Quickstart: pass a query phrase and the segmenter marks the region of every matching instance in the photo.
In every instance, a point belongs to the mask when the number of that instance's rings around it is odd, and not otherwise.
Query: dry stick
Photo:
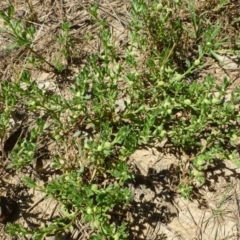
[[[181,200],[189,213],[190,213],[190,215],[193,219],[193,217],[190,211],[189,210],[188,206]],[[188,235],[190,235],[189,231],[186,229],[180,221],[178,217],[178,221],[185,230],[186,231]],[[194,219],[193,220],[193,222],[195,223],[196,227],[197,225]]]
[[[237,207],[238,211],[237,212],[237,221],[238,219],[237,226],[236,225],[237,228],[237,239],[239,239],[240,231],[240,215],[239,200],[236,192],[236,188],[235,190],[235,194],[234,194]]]
[[[47,195],[44,196],[40,199],[32,206],[28,209],[27,210],[25,213],[27,214],[28,213],[36,206],[41,202],[42,202]],[[23,213],[22,215],[21,213],[22,217],[27,225],[30,229],[34,229],[29,225],[29,221],[23,216]],[[27,238],[25,239],[27,240]]]
[[[52,219],[55,212],[59,204],[59,203],[58,201],[55,205],[55,206],[52,211],[49,217],[49,219]],[[61,213],[60,214],[61,216]]]
[[[175,48],[177,44],[178,43],[174,43],[167,56],[167,58],[165,58],[163,62],[162,67],[164,70],[166,63],[167,63],[170,56]]]
[[[54,199],[51,199],[48,204],[48,205],[42,215],[40,221],[42,221],[45,216],[46,213],[49,207],[53,200]],[[58,203],[54,206],[56,207],[58,204]],[[53,209],[55,210],[55,208]]]
[[[97,171],[95,167],[94,169],[90,180],[90,184],[92,182],[96,174],[96,170]]]
[[[88,240],[90,236],[89,235],[86,230],[85,232],[85,229],[89,226],[86,224],[82,225],[80,221],[79,220],[77,224],[76,222],[77,229],[78,227],[79,232],[77,236],[78,238],[76,239],[79,239],[79,234],[84,231],[85,235],[87,235],[88,239],[87,237]],[[72,233],[71,237],[73,237],[73,235],[74,235],[76,231]]]
[[[40,203],[43,201],[44,201],[44,200],[47,195],[48,194],[45,195],[41,198],[32,206],[28,209],[27,209],[26,213],[30,212],[30,211]]]
[[[160,231],[160,229],[161,225],[160,227],[161,223],[160,221],[157,221],[157,223],[154,229],[154,232],[153,232],[156,236]]]
[[[187,205],[186,206],[187,210],[189,213],[195,225],[198,226],[192,214]]]
[[[126,24],[128,23],[118,18],[117,15],[116,16],[107,11],[103,8],[100,6],[99,9],[100,9],[111,16],[112,17],[120,22],[123,27],[125,26],[123,25],[128,25]],[[115,12],[113,13],[117,14]]]
[[[42,24],[42,25],[37,34],[33,42],[34,43],[39,39],[42,37],[42,36],[38,38],[37,38],[40,34],[43,28],[43,27],[47,20],[48,16],[52,14],[54,11],[54,4],[52,4],[52,5],[48,13],[49,14],[44,15],[46,16],[41,16],[41,18],[45,18],[43,23]],[[60,23],[58,23],[57,27],[60,26]],[[45,32],[44,36],[46,34]],[[31,46],[32,48],[32,45]]]
[[[30,47],[27,47],[27,49],[28,49],[38,57],[41,58],[43,57],[35,51],[34,49],[33,51],[33,44],[38,40],[37,36],[40,34],[36,35],[36,36]],[[44,62],[51,67],[54,71],[55,73],[57,69],[56,68],[56,67],[44,58]],[[40,29],[39,32],[41,32],[45,22],[46,22],[47,19],[45,19],[43,24],[42,24]],[[53,9],[53,5],[49,12],[46,16],[48,17],[52,12],[50,11]],[[43,71],[48,72],[50,72],[46,69],[42,68]],[[57,25],[60,26],[60,23]],[[31,5],[32,7],[32,2]],[[35,22],[34,24],[36,24]],[[37,25],[39,25],[38,23]],[[29,2],[28,3],[29,5]]]
[[[47,17],[51,14],[53,13],[50,11],[48,11],[50,12],[46,15],[42,17],[46,17],[44,21],[41,25],[39,24],[36,25],[40,25],[41,26],[34,39],[31,45],[32,48],[33,46],[33,45],[36,41],[42,37],[41,35],[39,38],[40,32],[41,34],[45,21],[46,23]],[[47,33],[43,34],[43,37],[45,34]],[[33,23],[35,24],[37,23]]]
[[[122,23],[123,21],[121,19],[119,19],[118,15],[116,13],[111,5],[108,0],[106,0],[108,2],[108,4],[110,7],[115,16],[115,17],[121,23],[122,27],[124,27],[124,24]],[[111,16],[113,16],[112,14]],[[109,14],[109,13],[108,13]],[[126,24],[125,25],[126,25]]]
[[[55,73],[57,71],[56,67],[53,65],[48,61],[44,58],[44,62],[48,64],[46,65],[49,65],[54,71]],[[30,47],[27,48],[38,57],[41,59],[43,57],[39,54],[34,50]]]
[[[202,239],[202,229],[201,231],[202,227],[203,221],[205,214],[205,210],[202,214],[201,218],[199,219],[199,223],[198,223],[195,237],[197,239]],[[198,238],[199,235],[201,235],[201,238]]]

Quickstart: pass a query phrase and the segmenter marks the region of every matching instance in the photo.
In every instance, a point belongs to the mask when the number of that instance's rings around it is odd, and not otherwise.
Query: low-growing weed
[[[5,133],[9,127],[9,119],[15,106],[19,102],[25,105],[30,113],[36,116],[35,124],[31,127],[27,138],[20,138],[9,155],[11,162],[9,168],[20,169],[35,160],[39,141],[46,135],[62,148],[60,152],[54,156],[56,168],[62,171],[61,175],[42,186],[25,177],[24,183],[31,188],[37,188],[58,201],[62,206],[63,217],[55,220],[47,227],[31,230],[16,224],[8,224],[6,229],[11,236],[32,234],[33,239],[41,239],[49,233],[57,233],[67,229],[72,230],[77,219],[81,219],[85,224],[89,223],[93,233],[89,239],[128,239],[126,223],[112,223],[111,218],[115,206],[120,205],[126,210],[132,197],[126,183],[133,177],[128,168],[126,160],[138,147],[153,146],[158,142],[165,141],[184,152],[190,152],[189,164],[182,169],[179,176],[179,184],[176,188],[184,198],[190,198],[195,180],[204,184],[207,165],[217,160],[229,159],[239,165],[238,156],[236,150],[239,139],[238,121],[240,116],[238,104],[240,96],[239,88],[232,90],[230,100],[225,100],[232,80],[225,78],[219,84],[210,73],[199,81],[201,71],[205,66],[206,57],[228,42],[221,34],[222,22],[210,22],[207,12],[200,15],[195,4],[190,1],[154,1],[147,3],[143,0],[133,0],[131,4],[130,43],[125,49],[123,61],[119,62],[118,48],[111,42],[111,32],[108,23],[98,15],[98,5],[94,4],[89,10],[93,21],[98,27],[102,51],[88,56],[87,62],[79,71],[70,88],[71,98],[66,99],[62,95],[39,88],[29,70],[22,69],[19,83],[2,81],[0,99],[4,107],[0,117],[1,134]],[[60,56],[56,54],[56,64],[50,63],[32,48],[35,30],[32,24],[26,26],[23,20],[13,20],[14,9],[11,4],[6,12],[1,11],[0,16],[5,22],[4,32],[7,32],[13,43],[10,49],[22,47],[28,49],[33,54],[29,59],[36,68],[40,69],[39,59],[59,73],[65,69],[60,60]],[[71,23],[66,21],[62,23],[62,33],[56,37],[60,46],[60,53],[68,62],[74,54],[75,41],[70,35]],[[71,163],[64,158],[64,154],[70,146],[77,151]],[[122,110],[116,102],[122,97],[122,91],[127,98],[122,100]],[[85,137],[82,133],[89,133]],[[224,7],[224,3],[218,7]]]

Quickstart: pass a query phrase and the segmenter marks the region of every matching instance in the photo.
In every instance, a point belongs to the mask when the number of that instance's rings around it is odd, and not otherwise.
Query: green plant
[[[160,141],[167,137],[170,142],[186,151],[190,150],[196,152],[196,157],[193,161],[193,176],[203,183],[204,178],[201,172],[209,162],[213,163],[215,159],[223,159],[232,152],[231,147],[226,145],[232,138],[231,136],[238,136],[239,131],[238,126],[233,123],[238,117],[236,106],[239,95],[239,90],[238,88],[233,91],[231,101],[226,103],[224,99],[227,93],[230,82],[228,79],[224,79],[222,85],[216,84],[215,79],[208,74],[201,85],[197,81],[187,82],[186,78],[203,67],[203,58],[216,48],[219,48],[221,40],[217,38],[221,31],[222,23],[214,26],[206,19],[207,12],[197,17],[194,3],[190,3],[185,7],[184,3],[181,8],[190,12],[190,19],[193,25],[194,34],[184,26],[184,21],[179,18],[174,18],[179,15],[180,5],[167,2],[161,6],[153,4],[149,7],[142,0],[132,2],[133,12],[133,40],[136,44],[140,43],[139,50],[143,52],[148,51],[150,55],[146,61],[148,75],[148,80],[150,84],[147,91],[151,92],[151,96],[142,94],[141,96],[147,98],[149,109],[145,107],[143,116],[148,116],[151,131],[145,131],[145,135],[152,135],[152,139],[157,137]],[[198,41],[198,56],[191,62],[185,52],[180,51],[179,47],[184,46],[183,42],[187,37],[190,42]],[[191,187],[179,185],[184,197],[189,197],[190,193]],[[177,63],[180,59],[186,59],[186,70],[182,71]],[[206,146],[202,146],[200,142],[202,138],[207,140]],[[140,30],[143,34],[134,34]],[[218,92],[216,95],[213,94],[214,90]],[[135,24],[134,20],[140,18]],[[148,137],[147,142],[151,141]],[[136,87],[134,90],[136,95]]]
[[[190,184],[183,185],[185,184],[180,184],[178,187],[178,189],[181,195],[185,200],[190,198],[192,193],[192,186],[188,185]]]
[[[83,223],[90,223],[92,229],[95,230],[95,234],[89,239],[104,239],[111,236],[111,239],[117,239],[117,235],[121,239],[126,239],[127,235],[125,232],[125,225],[117,226],[114,223],[109,225],[110,215],[113,211],[114,206],[118,203],[124,203],[126,204],[131,200],[130,195],[130,190],[122,187],[124,182],[129,178],[125,164],[120,163],[111,174],[118,180],[104,188],[105,187],[99,188],[97,184],[92,184],[84,183],[82,176],[82,171],[67,173],[49,183],[45,189],[39,186],[29,178],[24,178],[24,183],[28,186],[45,192],[49,196],[58,200],[63,206],[62,210],[64,214],[63,218],[56,219],[50,226],[30,231],[19,225],[7,225],[7,231],[13,236],[17,235],[32,234],[33,239],[42,239],[47,233],[57,233],[69,229],[73,229],[75,220],[81,216]]]
[[[4,24],[5,28],[4,29],[0,29],[1,32],[3,32],[8,35],[11,40],[13,44],[7,47],[7,50],[11,50],[21,48],[27,50],[28,50],[34,55],[28,57],[28,62],[35,66],[39,66],[37,65],[40,64],[39,68],[47,72],[49,71],[43,67],[41,63],[46,63],[54,72],[58,72],[63,69],[58,68],[51,63],[44,57],[36,51],[35,51],[33,47],[34,43],[34,38],[36,29],[35,28],[33,24],[28,24],[22,19],[15,19],[14,16],[15,10],[13,5],[9,4],[7,11],[4,11],[0,10],[0,18],[4,19]],[[66,32],[67,31],[65,26],[64,24],[63,28]]]
[[[188,164],[179,166],[177,191],[186,199],[190,198],[196,181],[203,184],[206,177],[205,173],[209,164],[214,164],[216,160],[230,159],[239,166],[237,150],[239,139],[239,128],[237,123],[240,117],[238,104],[240,97],[239,87],[232,91],[230,100],[225,100],[231,81],[225,77],[220,84],[208,73],[200,84],[198,75],[205,66],[205,59],[228,42],[221,34],[223,23],[213,22],[208,17],[207,11],[199,15],[196,5],[188,1],[154,1],[147,3],[143,0],[132,0],[131,6],[130,41],[122,56],[114,44],[108,23],[98,15],[98,5],[94,4],[89,10],[92,17],[92,22],[98,26],[98,34],[102,51],[88,56],[86,63],[79,71],[68,91],[71,97],[67,98],[57,93],[41,89],[31,76],[30,71],[23,69],[18,83],[1,82],[0,102],[5,106],[0,118],[1,134],[5,133],[9,127],[9,119],[16,104],[20,102],[35,116],[35,124],[29,131],[28,137],[19,139],[10,155],[11,163],[8,167],[20,170],[37,157],[38,143],[47,136],[54,142],[59,151],[53,157],[56,169],[61,169],[62,174],[55,179],[41,187],[29,178],[22,180],[28,187],[36,188],[61,203],[63,217],[55,219],[49,227],[30,230],[19,225],[9,224],[6,230],[13,236],[31,234],[34,239],[41,239],[49,233],[58,233],[67,229],[72,230],[77,219],[89,224],[93,231],[91,239],[127,239],[127,229],[125,223],[118,224],[113,222],[111,217],[115,214],[115,207],[119,205],[126,210],[131,199],[130,192],[125,183],[133,178],[125,160],[138,148],[146,146],[150,147],[165,141],[171,146],[189,154]],[[6,24],[4,31],[13,36],[14,47],[25,47],[34,53],[32,47],[34,32],[33,26],[25,26],[22,20],[15,22],[12,19],[14,8],[10,6],[7,13],[0,12]],[[57,37],[61,53],[68,61],[73,56],[75,44],[70,34],[71,26],[69,22],[62,22],[62,31]],[[60,72],[66,68],[57,60],[53,68]],[[74,148],[74,153],[70,159],[64,156]],[[34,56],[28,60],[34,65],[37,61]],[[85,38],[90,40],[91,34],[86,34]],[[187,20],[181,16],[182,12],[187,16]],[[120,99],[122,107],[117,106]],[[223,2],[219,7],[225,7]],[[55,59],[60,59],[58,54]],[[123,94],[127,100],[123,99]]]
[[[69,62],[70,62],[71,58],[74,54],[72,50],[73,50],[74,46],[74,42],[70,35],[70,31],[71,23],[64,20],[61,26],[62,33],[58,34],[57,39],[60,46],[60,52],[65,59]],[[65,67],[59,61],[60,56],[56,57],[56,64],[55,64],[58,70],[61,72],[63,71]]]
[[[90,56],[89,65],[83,68],[72,87],[73,99],[67,100],[57,94],[53,94],[43,88],[39,88],[38,84],[32,79],[29,71],[23,70],[20,77],[20,83],[2,83],[2,90],[1,100],[10,106],[6,118],[2,113],[1,118],[4,125],[9,120],[11,112],[16,102],[20,102],[27,107],[28,111],[38,115],[41,111],[41,118],[37,119],[35,125],[29,129],[28,136],[18,140],[10,155],[11,163],[8,167],[19,170],[26,165],[34,161],[37,156],[38,144],[44,136],[48,135],[58,143],[67,147],[70,141],[79,152],[79,162],[76,169],[67,166],[63,166],[59,160],[59,156],[55,156],[56,162],[55,166],[64,170],[63,176],[47,184],[45,188],[39,186],[29,178],[22,180],[28,187],[35,188],[58,200],[64,210],[64,217],[54,220],[50,226],[32,230],[26,229],[19,225],[8,224],[7,231],[13,236],[23,236],[30,233],[34,239],[41,239],[49,233],[57,233],[67,229],[72,229],[77,218],[81,218],[85,223],[89,222],[94,232],[90,239],[102,239],[106,238],[117,239],[126,239],[125,226],[123,222],[120,226],[113,223],[109,224],[111,214],[114,214],[114,207],[118,204],[125,206],[131,200],[130,191],[124,187],[126,181],[132,177],[124,160],[134,148],[128,146],[132,145],[129,127],[119,127],[117,132],[113,131],[116,121],[115,116],[110,116],[115,109],[116,93],[117,88],[116,80],[120,73],[120,68],[116,66],[116,71],[112,72],[107,64],[109,61],[103,56]],[[79,127],[79,119],[84,119],[84,124],[91,124],[97,131],[97,135],[90,139],[86,138],[82,143],[66,138],[70,132]],[[60,43],[65,51],[61,53],[66,57],[71,57],[69,34],[69,23],[63,23],[64,35],[58,36]],[[114,50],[107,42],[109,38],[109,30],[104,22],[100,22],[102,27],[103,41],[107,54]],[[98,80],[93,84],[93,93],[99,97],[92,100],[86,92],[92,79]],[[109,184],[103,186],[94,179],[106,174],[109,178]],[[82,181],[82,177],[88,169],[93,172],[87,181]],[[118,155],[116,147],[124,142],[126,148],[122,148]],[[99,57],[107,63],[99,67],[97,63]],[[63,115],[68,112],[69,121],[63,121]],[[105,97],[106,93],[110,95],[107,103]],[[73,135],[78,139],[79,133],[77,132]],[[88,108],[90,103],[93,108]],[[12,91],[16,93],[11,95]]]
[[[13,20],[14,11],[14,6],[10,4],[6,12],[5,12],[1,10],[0,12],[0,16],[4,21],[4,25],[8,27],[8,29],[6,28],[0,30],[3,32],[7,32],[9,35],[14,44],[9,46],[10,47],[7,48],[12,49],[20,47],[30,47],[33,42],[33,38],[35,33],[35,29],[33,25],[32,24],[29,28],[22,20]]]

